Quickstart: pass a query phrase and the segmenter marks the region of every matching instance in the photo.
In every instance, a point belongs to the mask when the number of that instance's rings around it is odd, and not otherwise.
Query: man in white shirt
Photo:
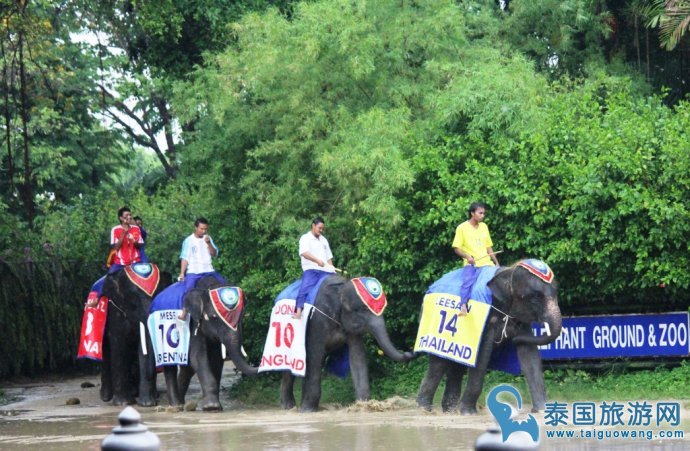
[[[296,301],[295,312],[293,318],[300,319],[307,295],[312,288],[323,278],[334,273],[335,269],[332,262],[333,256],[328,241],[322,234],[324,227],[324,220],[317,216],[312,222],[310,231],[301,236],[299,243],[299,254],[303,271],[302,282]]]
[[[206,276],[212,276],[218,280],[221,284],[227,284],[226,280],[213,268],[212,259],[217,256],[219,251],[212,239],[208,234],[208,220],[203,217],[198,217],[194,224],[195,228],[194,232],[183,241],[180,257],[181,270],[177,280],[184,283],[183,295],[194,288],[200,279]],[[183,309],[182,320],[186,317]]]

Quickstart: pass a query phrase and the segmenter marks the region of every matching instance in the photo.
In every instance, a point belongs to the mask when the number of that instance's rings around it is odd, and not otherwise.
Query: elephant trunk
[[[241,340],[237,337],[233,337],[226,335],[222,341],[226,348],[230,358],[233,362],[236,368],[246,375],[253,376],[258,374],[258,368],[250,365],[246,360],[241,351]],[[237,333],[239,336],[239,331]]]
[[[562,325],[562,316],[556,298],[548,298],[545,304],[544,315],[544,321],[547,329],[547,333],[538,337],[536,337],[531,334],[525,334],[516,336],[512,341],[516,344],[530,344],[539,346],[548,345],[557,339],[561,333]]]
[[[410,352],[402,352],[398,351],[391,341],[387,332],[384,321],[381,317],[377,317],[370,325],[369,329],[386,356],[397,362],[406,362],[414,358],[414,354]]]

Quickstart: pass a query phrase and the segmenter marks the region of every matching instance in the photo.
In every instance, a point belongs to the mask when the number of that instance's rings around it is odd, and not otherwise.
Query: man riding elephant
[[[461,308],[458,315],[467,315],[467,304],[472,287],[476,281],[479,274],[478,268],[486,266],[500,266],[492,247],[493,243],[487,226],[484,222],[486,207],[482,202],[473,202],[469,208],[469,219],[457,227],[452,245],[454,251],[463,261],[464,266],[462,283],[460,294]]]
[[[103,284],[108,275],[117,273],[125,267],[141,261],[141,254],[139,250],[144,243],[141,231],[138,226],[132,223],[132,216],[131,211],[126,205],[118,210],[118,219],[120,224],[111,228],[110,239],[111,250],[108,259],[108,270],[107,274],[95,282],[92,286],[87,301],[87,306],[92,307],[96,306],[100,297],[101,297]]]
[[[182,305],[182,299],[186,293],[193,289],[199,281],[206,276],[212,276],[222,284],[227,284],[226,280],[215,270],[212,263],[212,259],[218,256],[219,250],[208,233],[209,223],[207,219],[203,217],[198,217],[194,223],[195,231],[183,241],[180,257],[180,272],[177,280],[183,283],[181,288],[176,284],[170,287],[170,290],[177,290],[179,299],[178,305]],[[186,320],[186,310],[183,309],[179,319]]]
[[[302,282],[296,300],[294,319],[300,319],[306,298],[311,289],[322,279],[334,273],[335,269],[332,263],[333,256],[327,239],[323,236],[324,220],[317,216],[312,222],[310,231],[301,236],[299,243],[299,254],[303,271]]]

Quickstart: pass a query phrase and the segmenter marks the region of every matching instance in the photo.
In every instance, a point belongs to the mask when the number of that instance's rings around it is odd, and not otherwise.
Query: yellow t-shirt
[[[488,248],[493,247],[493,245],[487,225],[483,222],[478,224],[478,227],[474,228],[469,221],[465,221],[457,227],[454,239],[452,245],[453,248],[458,248],[462,251],[474,257],[476,262],[474,267],[490,266],[494,266],[492,259],[486,255],[488,254]],[[468,264],[467,260],[463,259],[464,265]]]

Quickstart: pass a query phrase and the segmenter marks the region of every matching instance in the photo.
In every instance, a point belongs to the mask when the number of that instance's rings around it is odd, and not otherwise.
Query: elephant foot
[[[102,386],[100,390],[100,399],[104,402],[110,402],[113,398],[113,392],[111,388],[107,388],[103,386]]]
[[[460,409],[460,414],[463,415],[476,415],[478,412],[476,406],[461,406]]]
[[[418,397],[416,401],[418,407],[428,412],[432,412],[432,404],[429,400],[423,399],[422,399]]]
[[[155,397],[151,396],[147,396],[145,397],[140,397],[137,399],[137,403],[139,406],[146,407],[152,407],[157,405],[157,403]]]
[[[223,409],[218,399],[203,399],[199,404],[199,405],[203,411],[222,411]]]
[[[317,412],[318,410],[318,406],[306,406],[302,405],[300,409],[300,412],[304,413],[308,413]]]
[[[281,400],[281,405],[283,409],[288,410],[292,409],[296,407],[296,403],[294,399],[295,398],[291,398],[293,399]]]
[[[112,401],[113,405],[118,406],[124,406],[137,404],[136,400],[132,397],[120,396],[113,396]]]

